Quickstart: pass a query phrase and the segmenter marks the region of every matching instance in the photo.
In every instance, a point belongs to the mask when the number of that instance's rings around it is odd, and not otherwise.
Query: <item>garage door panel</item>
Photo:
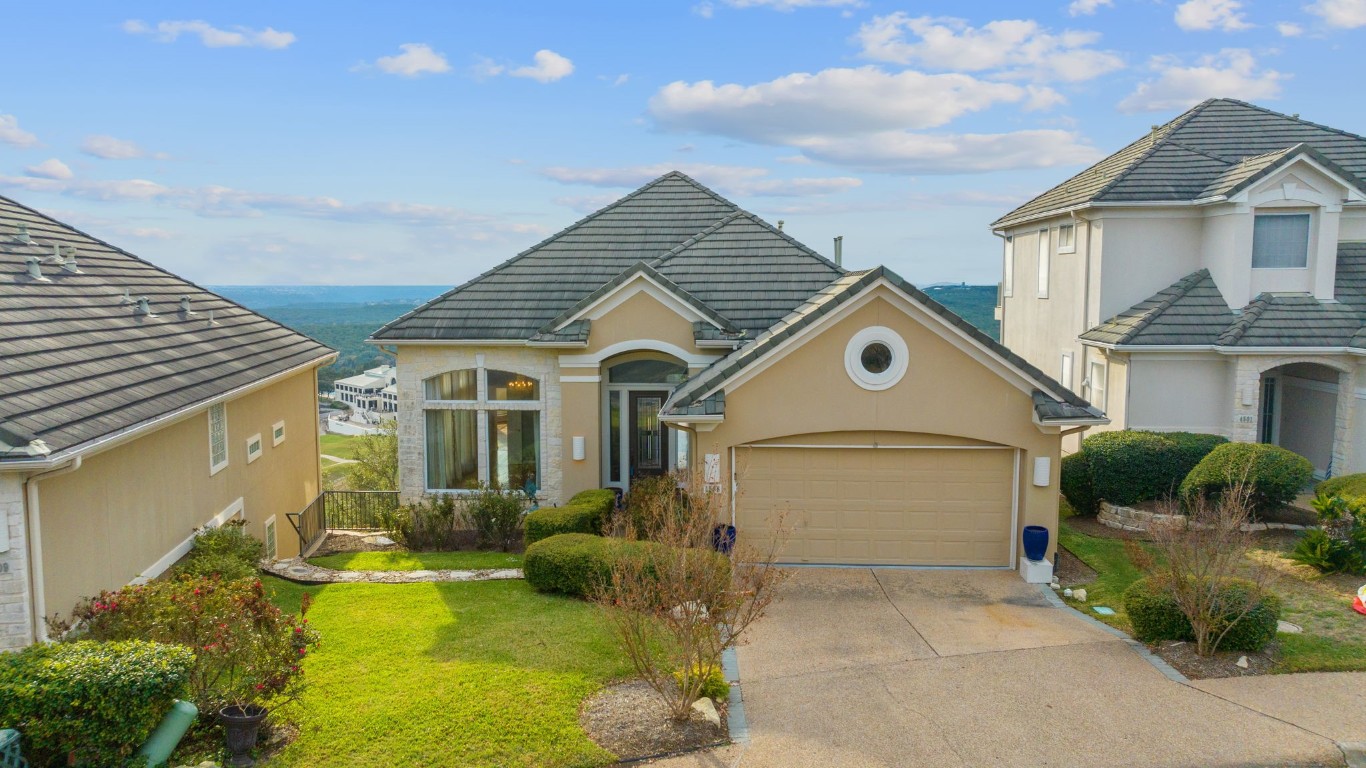
[[[792,562],[872,564],[973,565],[1007,566],[1012,537],[1013,450],[794,448],[746,448],[739,457],[738,480],[741,491],[736,501],[736,521],[741,537],[761,537],[767,529],[767,518],[776,510],[787,510],[792,533],[782,559]]]

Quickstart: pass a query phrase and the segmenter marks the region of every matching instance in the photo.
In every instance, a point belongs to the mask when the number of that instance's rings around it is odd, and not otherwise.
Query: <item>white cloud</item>
[[[405,77],[416,77],[426,74],[438,74],[448,72],[451,68],[445,56],[424,43],[404,43],[399,46],[401,53],[395,55],[379,57],[372,65],[385,73]],[[362,65],[354,69],[364,69],[369,65]]]
[[[587,214],[595,212],[620,199],[620,195],[612,193],[604,194],[565,196],[554,198],[553,202],[567,207],[581,214]]]
[[[1113,0],[1073,0],[1068,9],[1069,15],[1073,16],[1086,15],[1093,15],[1102,6],[1109,7],[1113,7]]]
[[[693,7],[691,12],[705,19],[711,19],[714,15],[714,5],[707,0],[704,1]]]
[[[536,52],[533,57],[534,64],[514,69],[508,72],[509,76],[532,79],[542,83],[548,83],[557,81],[572,74],[574,70],[574,66],[571,60],[546,48]]]
[[[856,36],[864,58],[899,64],[918,64],[932,69],[956,72],[996,72],[1009,77],[1020,77],[1040,81],[1058,80],[1072,82],[1088,80],[1124,67],[1123,60],[1115,54],[1090,47],[1099,40],[1099,33],[1067,30],[1055,34],[1031,20],[997,20],[975,28],[962,19],[909,16],[901,11],[885,16],[879,16],[861,26]]]
[[[219,29],[202,20],[159,21],[154,27],[140,20],[127,20],[122,25],[122,29],[129,34],[150,35],[160,42],[167,43],[173,42],[183,35],[198,36],[202,44],[210,48],[229,47],[255,47],[271,49],[284,49],[297,41],[296,36],[289,32],[282,32],[269,27],[257,30],[242,26],[236,26],[231,29]]]
[[[1302,35],[1304,31],[1303,27],[1297,23],[1289,22],[1278,22],[1276,25],[1277,32],[1284,37],[1298,37]]]
[[[911,174],[956,174],[1086,164],[1103,156],[1074,132],[1054,129],[1043,129],[994,134],[927,134],[902,131],[885,131],[857,137],[809,137],[794,144],[813,159],[872,172]]]
[[[1149,66],[1158,74],[1157,78],[1140,84],[1135,91],[1118,104],[1122,112],[1166,111],[1186,108],[1207,98],[1230,97],[1251,100],[1273,98],[1279,95],[1282,83],[1291,76],[1272,70],[1259,68],[1251,52],[1245,49],[1225,49],[1216,54],[1205,55],[1190,66],[1175,57],[1154,57]]]
[[[38,139],[34,134],[20,128],[18,120],[14,115],[6,114],[0,114],[0,142],[14,146],[23,147],[38,145]]]
[[[135,238],[152,241],[163,241],[179,238],[179,233],[160,227],[130,224],[127,219],[114,219],[90,214],[82,211],[42,208],[42,212],[59,221],[86,231],[96,231],[100,234],[111,233],[123,238]],[[105,236],[106,240],[114,240]]]
[[[52,158],[35,165],[26,167],[25,174],[32,177],[60,180],[67,180],[73,178],[74,174],[67,165],[57,158]]]
[[[677,165],[662,163],[658,164],[608,168],[585,168],[551,167],[541,169],[541,175],[559,182],[602,187],[637,187],[673,170],[681,171],[724,193],[745,196],[798,197],[830,194],[862,186],[861,180],[850,177],[800,178],[784,179],[770,178],[768,169],[756,167],[704,164],[691,164]]]
[[[864,6],[863,0],[725,0],[726,5],[737,8],[764,7],[779,11],[789,12],[799,8],[822,7],[834,7],[855,8]]]
[[[132,141],[120,139],[106,135],[90,135],[83,140],[80,149],[85,154],[104,159],[134,159],[146,157],[151,157],[161,160],[168,159],[168,155],[164,153],[152,153]]]
[[[1366,26],[1366,0],[1320,0],[1306,7],[1307,11],[1320,17],[1330,26],[1338,28],[1351,29]]]
[[[1242,3],[1238,0],[1187,0],[1176,8],[1174,20],[1181,29],[1189,31],[1204,31],[1209,30],[1236,31],[1250,28],[1251,24],[1246,21],[1242,9]]]

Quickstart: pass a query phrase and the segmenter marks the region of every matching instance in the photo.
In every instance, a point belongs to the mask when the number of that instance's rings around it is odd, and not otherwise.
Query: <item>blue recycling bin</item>
[[[726,524],[717,524],[713,530],[713,545],[715,550],[723,554],[730,554],[734,547],[736,540],[736,530],[735,526]]]

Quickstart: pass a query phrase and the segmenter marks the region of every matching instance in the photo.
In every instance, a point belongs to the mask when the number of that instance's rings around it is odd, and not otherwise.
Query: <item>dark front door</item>
[[[664,427],[659,420],[659,414],[667,393],[663,392],[634,392],[629,392],[629,448],[631,461],[630,474],[631,478],[662,475],[666,470],[666,445],[664,437]]]

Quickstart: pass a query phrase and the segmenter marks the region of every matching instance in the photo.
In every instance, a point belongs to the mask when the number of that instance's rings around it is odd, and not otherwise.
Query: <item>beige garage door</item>
[[[785,510],[792,531],[782,558],[784,562],[868,564],[991,566],[1010,566],[1014,451],[1010,449],[934,449],[743,447],[736,449],[737,478],[736,521],[739,534],[759,540],[768,528],[767,521],[775,510]]]

